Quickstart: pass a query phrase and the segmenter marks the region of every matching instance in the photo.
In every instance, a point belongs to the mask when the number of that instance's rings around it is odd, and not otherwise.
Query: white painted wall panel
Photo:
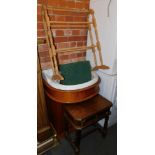
[[[99,33],[99,38],[101,43],[102,53],[104,64],[109,66],[111,68],[108,70],[101,70],[97,71],[98,74],[101,78],[100,90],[100,94],[109,100],[113,102],[113,106],[111,109],[112,114],[111,114],[109,122],[109,127],[117,122],[117,8],[117,1],[115,0],[111,0],[110,6],[109,9],[109,17],[107,17],[107,13],[108,13],[107,7],[109,2],[109,0],[91,0],[90,4],[90,8],[94,9],[97,22],[97,26]],[[92,52],[87,52],[87,59],[91,61],[92,66],[94,65],[93,62]],[[104,122],[104,120],[103,119],[99,122],[102,126]],[[88,38],[88,43],[90,46],[90,41]]]

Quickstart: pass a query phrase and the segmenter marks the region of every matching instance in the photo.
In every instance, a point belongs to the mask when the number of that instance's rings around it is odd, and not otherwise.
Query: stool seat
[[[106,99],[104,98],[100,95],[97,95],[91,99],[85,101],[80,103],[68,105],[65,105],[65,110],[74,120],[81,121],[88,118],[88,117],[92,117],[91,116],[108,109],[112,106],[112,103]]]
[[[91,125],[95,125],[95,126],[99,127],[100,130],[103,136],[105,136],[107,132],[108,123],[110,112],[111,114],[110,109],[112,105],[112,103],[100,95],[99,94],[94,97],[88,100],[84,101],[80,103],[72,104],[68,104],[64,105],[64,126],[66,139],[68,140],[73,147],[74,150],[77,155],[80,153],[80,141],[82,136],[81,133],[82,129],[83,129]],[[69,135],[69,125],[73,125],[71,126],[77,131],[75,132],[76,136],[75,141],[72,140]],[[98,125],[97,126],[97,122],[103,118],[105,119],[104,126],[102,127]],[[91,133],[90,131],[89,133]]]

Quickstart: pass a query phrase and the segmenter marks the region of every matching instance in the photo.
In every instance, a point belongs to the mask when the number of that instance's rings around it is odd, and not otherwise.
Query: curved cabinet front
[[[74,90],[62,90],[56,89],[50,86],[44,79],[43,83],[44,82],[45,93],[50,99],[59,103],[76,103],[84,101],[91,98],[92,97],[93,97],[98,94],[99,90],[99,86],[100,80],[99,78],[98,81],[94,84],[88,87],[82,89]]]

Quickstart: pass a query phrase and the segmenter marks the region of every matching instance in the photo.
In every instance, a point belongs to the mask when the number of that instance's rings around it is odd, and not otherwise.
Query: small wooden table
[[[80,103],[74,104],[68,104],[64,105],[64,120],[65,136],[72,146],[76,154],[79,154],[80,150],[80,143],[81,137],[85,136],[92,132],[92,131],[89,132],[82,136],[81,133],[82,129],[83,129],[91,125],[94,125],[99,128],[103,136],[106,136],[108,124],[109,116],[111,114],[110,109],[112,105],[112,103],[100,95],[99,94],[94,97],[86,101]],[[72,140],[69,135],[69,125],[70,125],[76,130],[75,135],[75,141]],[[103,127],[96,123],[103,118],[105,119],[105,122]]]

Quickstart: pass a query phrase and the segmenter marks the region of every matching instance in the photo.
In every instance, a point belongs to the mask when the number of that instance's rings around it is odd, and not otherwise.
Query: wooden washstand
[[[64,136],[64,122],[63,111],[64,113],[63,106],[65,104],[71,104],[78,103],[84,101],[93,97],[99,93],[99,89],[100,77],[97,82],[94,84],[88,87],[82,89],[74,90],[62,90],[56,89],[52,87],[43,79],[45,93],[47,106],[49,118],[50,120],[53,124],[57,132],[59,138]]]

